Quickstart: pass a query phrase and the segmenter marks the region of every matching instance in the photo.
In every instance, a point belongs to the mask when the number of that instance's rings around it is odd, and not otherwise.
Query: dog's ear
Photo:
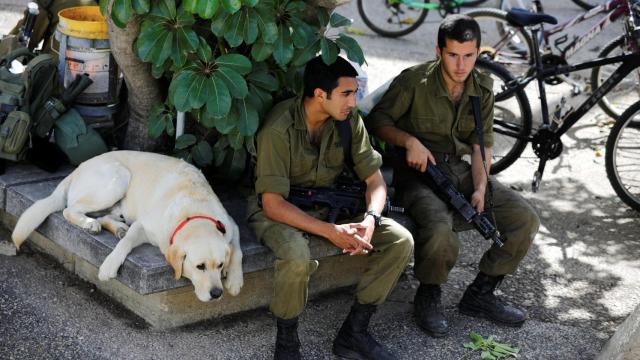
[[[186,254],[182,248],[177,245],[171,245],[168,249],[165,257],[168,263],[173,267],[175,275],[176,280],[180,279],[182,275],[183,264]]]
[[[223,277],[226,277],[228,268],[229,268],[231,260],[231,256],[233,252],[233,248],[234,247],[229,244],[225,246],[225,257],[223,271]]]

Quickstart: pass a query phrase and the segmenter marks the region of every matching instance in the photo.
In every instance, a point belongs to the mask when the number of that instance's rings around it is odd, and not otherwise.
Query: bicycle
[[[494,87],[497,91],[495,95],[497,109],[503,108],[505,113],[515,107],[514,97],[518,99],[517,104],[528,103],[524,89],[532,81],[537,80],[539,90],[542,118],[542,124],[532,135],[531,122],[530,109],[520,107],[520,111],[526,115],[511,121],[498,112],[494,119],[494,136],[492,173],[496,174],[506,168],[519,158],[527,143],[531,143],[534,152],[540,160],[532,181],[532,191],[538,191],[547,161],[557,158],[562,153],[563,147],[561,137],[626,76],[640,64],[640,6],[634,5],[630,1],[629,5],[632,10],[625,24],[625,33],[633,42],[633,52],[606,58],[601,58],[571,65],[558,64],[551,67],[545,67],[535,41],[533,53],[534,65],[527,76],[515,78],[501,65],[485,57],[479,58],[477,64],[479,70],[488,73],[498,80]],[[619,197],[628,205],[636,210],[640,211],[640,100],[629,107],[615,124],[607,138],[605,161],[608,178]],[[621,63],[615,71],[585,100],[575,108],[564,109],[564,97],[553,113],[553,119],[550,121],[545,89],[545,80],[564,74],[616,63]],[[548,15],[532,13],[522,9],[512,9],[509,13],[510,19],[522,27],[529,26],[532,38],[536,38],[540,28],[536,26],[543,22],[554,23],[556,19]],[[638,172],[629,175],[629,170]]]
[[[500,0],[498,8],[502,10],[507,11],[513,8],[519,8],[533,10],[532,0]],[[570,0],[574,3],[585,10],[590,10],[598,5],[603,2],[600,0]]]
[[[373,31],[382,36],[394,38],[408,34],[417,29],[424,21],[429,11],[438,11],[441,17],[459,12],[461,6],[475,6],[487,0],[442,0],[438,3],[430,3],[429,0],[383,0],[381,5],[380,0],[358,0],[357,3],[358,12],[367,26]]]
[[[567,60],[592,39],[616,20],[629,16],[631,10],[627,0],[610,0],[563,23],[547,28],[541,25],[535,42],[542,53],[542,62],[546,68],[567,64]],[[525,75],[532,69],[533,59],[532,55],[534,42],[524,27],[509,21],[508,12],[496,9],[480,9],[466,13],[479,22],[482,32],[482,54],[505,66],[514,74]],[[624,110],[640,99],[640,63],[633,75],[620,83],[616,88],[600,101],[599,105],[605,113],[615,119],[619,118]],[[631,47],[632,41],[626,33],[610,41],[597,56],[604,58],[633,51]],[[577,37],[570,41],[566,33],[551,44],[549,38],[599,14],[603,14],[602,18],[582,37]],[[614,69],[605,66],[592,68],[590,80],[591,89],[598,88]],[[581,85],[564,74],[546,79],[547,84],[553,85],[566,82],[573,86],[575,95],[582,91]],[[535,13],[543,13],[541,0],[532,0]],[[553,52],[552,45],[557,51]]]

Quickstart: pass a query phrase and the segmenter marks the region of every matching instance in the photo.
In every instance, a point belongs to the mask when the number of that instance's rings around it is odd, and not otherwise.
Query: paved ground
[[[416,283],[409,269],[388,301],[373,319],[373,332],[403,359],[460,359],[467,351],[462,347],[472,329],[486,336],[491,335],[521,348],[523,359],[591,359],[640,300],[640,269],[639,250],[640,216],[618,200],[606,177],[602,155],[610,121],[596,108],[564,138],[566,150],[560,158],[549,163],[540,192],[534,194],[529,191],[529,182],[537,163],[530,151],[498,178],[516,189],[536,207],[542,219],[541,230],[517,274],[507,279],[500,289],[505,296],[526,306],[530,319],[519,329],[505,328],[458,314],[456,305],[465,287],[475,276],[478,260],[488,243],[478,240],[463,243],[460,260],[444,289],[444,303],[453,330],[445,339],[433,339],[424,335],[413,322],[411,304]],[[138,318],[48,258],[28,250],[14,257],[0,255],[0,359],[173,359],[177,358],[266,359],[271,357],[275,333],[272,317],[263,309],[167,331],[153,331]],[[416,32],[404,38],[391,40],[368,34],[356,36],[367,54],[370,87],[374,89],[405,67],[432,57],[438,16],[430,13],[427,23]],[[350,291],[341,291],[310,302],[301,320],[301,335],[306,359],[331,358],[331,342],[352,300]],[[580,10],[567,0],[546,4],[548,12],[563,19]],[[587,46],[577,57],[593,55],[617,31],[611,31]],[[354,29],[364,29],[353,3],[340,8],[342,13],[355,19]],[[1,31],[10,27],[5,24],[11,19],[3,4],[0,11]],[[551,90],[560,95],[567,88],[557,87]],[[535,97],[530,97],[535,114]]]

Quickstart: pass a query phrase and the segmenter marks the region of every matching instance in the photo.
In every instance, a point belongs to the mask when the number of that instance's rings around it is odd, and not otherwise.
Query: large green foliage
[[[246,152],[255,153],[254,136],[262,118],[272,105],[273,99],[283,94],[296,92],[299,86],[295,81],[297,72],[308,60],[320,53],[326,64],[334,62],[340,51],[344,51],[349,59],[360,64],[364,63],[363,52],[355,40],[347,35],[327,30],[350,24],[350,20],[336,13],[330,14],[323,7],[314,9],[317,17],[310,22],[304,18],[306,3],[299,0],[128,0],[114,0],[111,14],[114,23],[123,28],[135,13],[141,17],[141,29],[133,48],[140,59],[151,64],[153,77],[171,79],[165,103],[156,105],[151,112],[149,120],[149,136],[158,137],[165,133],[174,136],[175,132],[173,121],[176,111],[187,112],[206,130],[197,134],[185,134],[176,140],[175,153],[202,167],[214,163],[237,172],[246,159]],[[218,139],[213,146],[207,142],[212,138]],[[107,0],[100,0],[103,11]],[[215,132],[221,136],[212,137]]]

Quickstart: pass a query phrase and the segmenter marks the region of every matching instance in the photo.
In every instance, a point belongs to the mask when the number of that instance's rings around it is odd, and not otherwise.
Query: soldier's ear
[[[441,56],[441,50],[437,44],[435,47],[435,50],[437,58],[440,58]]]
[[[321,102],[323,102],[325,100],[326,96],[326,92],[319,88],[315,88],[317,89],[314,89],[314,97],[320,101]]]

